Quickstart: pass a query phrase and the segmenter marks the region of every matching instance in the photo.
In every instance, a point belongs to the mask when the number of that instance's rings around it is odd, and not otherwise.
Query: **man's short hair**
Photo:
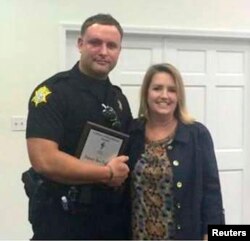
[[[98,24],[105,25],[111,25],[116,27],[119,32],[121,36],[122,39],[123,35],[123,30],[119,22],[113,17],[109,14],[98,14],[93,16],[92,16],[86,19],[84,23],[82,24],[81,29],[81,35],[82,37],[85,33],[88,27],[96,23]]]

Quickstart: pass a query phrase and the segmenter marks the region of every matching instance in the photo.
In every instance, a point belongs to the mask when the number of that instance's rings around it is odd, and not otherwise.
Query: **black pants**
[[[44,205],[40,204],[36,207],[31,219],[34,235],[31,239],[36,240],[78,240],[82,239],[95,240],[124,240],[129,239],[129,219],[128,212],[123,208],[116,205],[115,207],[111,205],[97,205],[89,207],[86,211],[79,213],[72,214],[64,211],[60,203],[56,201],[52,201],[48,204]]]

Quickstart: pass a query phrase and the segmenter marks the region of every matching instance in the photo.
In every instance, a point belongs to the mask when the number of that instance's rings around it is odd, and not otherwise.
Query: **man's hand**
[[[129,171],[129,167],[128,166],[126,163],[128,160],[128,156],[119,156],[110,160],[106,165],[110,172],[110,177],[111,177],[107,184],[108,185],[113,187],[120,186],[121,186],[128,176]]]

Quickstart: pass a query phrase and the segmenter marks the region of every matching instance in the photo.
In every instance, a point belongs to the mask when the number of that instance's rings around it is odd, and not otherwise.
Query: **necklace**
[[[177,121],[175,120],[170,124],[165,126],[157,125],[153,125],[149,123],[146,123],[145,132],[145,137],[147,142],[158,141],[156,142],[161,141],[169,139],[173,139],[173,137],[175,134],[177,126]]]

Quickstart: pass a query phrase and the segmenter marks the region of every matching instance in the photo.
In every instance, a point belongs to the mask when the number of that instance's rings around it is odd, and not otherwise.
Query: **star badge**
[[[34,103],[36,107],[41,103],[43,103],[41,102],[47,103],[47,99],[46,99],[48,95],[52,93],[46,86],[42,86],[44,87],[40,87],[37,91],[36,89],[35,94],[31,101],[32,102]]]

